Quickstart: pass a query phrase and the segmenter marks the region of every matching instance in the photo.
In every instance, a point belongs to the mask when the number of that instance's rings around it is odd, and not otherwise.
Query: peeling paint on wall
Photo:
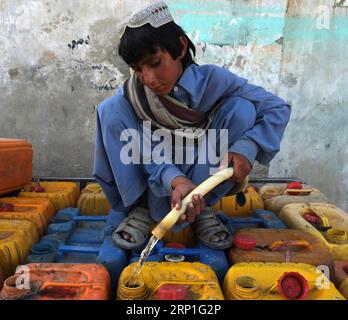
[[[203,42],[216,45],[228,45],[232,46],[239,45],[247,45],[248,43],[262,45],[268,45],[273,43],[282,35],[284,24],[285,1],[252,1],[248,2],[219,0],[215,1],[180,0],[178,1],[168,1],[170,8],[178,23],[189,33],[196,42]],[[256,2],[260,5],[255,6]]]
[[[346,160],[348,156],[348,93],[346,89],[348,81],[348,69],[347,65],[348,57],[348,36],[343,37],[347,27],[347,16],[344,8],[332,8],[332,0],[319,1],[305,2],[298,2],[297,7],[292,1],[288,13],[290,17],[297,17],[297,22],[301,20],[303,24],[295,23],[293,18],[287,18],[284,34],[284,41],[279,93],[293,105],[291,121],[286,131],[280,152],[270,166],[270,176],[290,176],[297,177],[318,188],[328,196],[329,200],[348,212],[348,165]],[[325,5],[329,11],[329,29],[316,28],[315,21],[308,25],[306,16],[312,16],[313,8]]]
[[[1,117],[0,136],[27,139],[34,145],[34,175],[59,176],[91,176],[95,125],[95,108],[102,100],[111,95],[114,89],[123,82],[125,77],[120,70],[125,70],[124,65],[114,52],[117,42],[117,30],[111,27],[117,25],[116,5],[114,1],[99,2],[95,1],[75,1],[71,2],[60,0],[55,1],[21,0],[2,0],[0,15],[0,95],[2,99],[0,106]],[[98,25],[103,32],[96,33],[94,25]],[[91,67],[96,65],[103,65],[102,71]]]
[[[260,46],[255,45],[239,46],[234,47],[230,46],[225,46],[207,45],[203,45],[204,51],[201,45],[197,45],[197,61],[199,64],[212,63],[228,69],[234,73],[249,80],[250,83],[260,85],[273,92],[277,92],[279,85],[279,72],[281,65],[282,48],[280,45]]]
[[[78,50],[79,45],[89,45],[90,40],[90,36],[88,34],[86,38],[87,39],[79,38],[78,40],[74,40],[70,43],[68,44],[69,50],[70,48],[73,52],[75,49]]]

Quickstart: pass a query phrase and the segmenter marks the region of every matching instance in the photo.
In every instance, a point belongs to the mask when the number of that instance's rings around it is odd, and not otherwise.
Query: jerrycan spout
[[[120,300],[143,300],[147,298],[149,293],[144,281],[141,277],[138,277],[136,282],[135,282],[131,284],[130,283],[125,281],[121,281],[118,290],[117,294],[117,298]]]

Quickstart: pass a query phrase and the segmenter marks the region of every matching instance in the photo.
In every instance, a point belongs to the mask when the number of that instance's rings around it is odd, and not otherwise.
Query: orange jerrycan
[[[131,264],[124,269],[119,279],[117,294],[117,300],[223,300],[224,298],[216,275],[212,269],[208,266],[198,262],[177,262],[145,262],[138,278],[134,285],[129,285],[128,281],[137,263]]]
[[[243,206],[239,206],[236,200],[236,195],[223,197],[220,201],[213,206],[214,211],[223,211],[227,215],[231,217],[244,216],[249,216],[257,209],[264,209],[264,202],[262,198],[258,192],[251,186],[249,186],[244,190],[244,194],[246,199],[246,204]]]
[[[35,198],[13,197],[7,197],[5,198],[0,198],[0,202],[3,202],[8,203],[19,206],[29,206],[37,208],[43,212],[44,219],[45,219],[47,224],[49,223],[52,216],[56,214],[56,211],[52,203],[49,199],[41,198]]]
[[[288,227],[304,231],[316,236],[324,245],[328,247],[332,254],[334,260],[348,260],[348,217],[347,213],[332,204],[324,203],[298,203],[284,206],[279,215],[279,216]]]
[[[345,298],[348,299],[348,261],[335,261],[335,282],[336,286]]]
[[[34,223],[37,229],[41,238],[45,234],[48,223],[50,218],[55,214],[55,210],[53,205],[48,199],[34,198],[0,198],[0,219],[19,220],[26,220],[30,221]]]
[[[45,198],[50,200],[54,206],[56,210],[60,210],[69,207],[75,207],[80,193],[78,184],[74,182],[32,182],[31,184],[26,186],[23,191],[19,193],[19,197],[32,198]]]
[[[111,207],[104,193],[100,184],[94,183],[89,183],[82,191],[77,203],[77,207],[81,209],[81,215],[108,215],[109,211],[110,211]]]
[[[224,295],[227,300],[345,300],[341,293],[335,287],[322,272],[318,270],[313,266],[301,263],[256,263],[239,263],[231,267],[226,275],[223,286]]]
[[[14,273],[16,267],[19,265],[24,263],[30,251],[31,246],[39,240],[39,236],[37,230],[32,222],[23,220],[12,220],[0,219],[0,267],[4,271],[5,278]]]
[[[266,184],[260,188],[259,192],[262,197],[264,201],[265,209],[272,211],[277,214],[279,213],[281,209],[284,205],[292,203],[315,202],[327,202],[328,198],[317,189],[309,185],[293,182],[294,183],[285,184],[281,183],[277,184]]]
[[[0,294],[1,300],[94,300],[110,300],[110,279],[109,274],[104,266],[95,264],[64,264],[58,263],[44,264],[28,264],[19,267],[15,275],[5,280],[3,288]],[[16,288],[16,281],[24,284],[23,288]]]
[[[19,190],[31,181],[32,177],[32,168],[33,152],[32,145],[25,140],[0,138],[0,195],[6,194],[15,191]]]
[[[234,247],[230,249],[227,254],[231,264],[243,262],[291,262],[304,263],[316,266],[326,265],[333,271],[333,261],[331,253],[325,245],[316,237],[303,231],[291,229],[269,229],[252,228],[248,229],[243,229],[234,234]]]

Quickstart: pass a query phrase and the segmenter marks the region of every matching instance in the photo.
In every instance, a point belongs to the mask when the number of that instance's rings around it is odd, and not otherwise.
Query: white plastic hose
[[[182,201],[181,209],[178,210],[174,207],[163,219],[152,231],[152,233],[157,239],[161,239],[165,235],[167,231],[171,229],[178,220],[181,215],[186,212],[187,206],[192,200],[193,195],[198,194],[202,196],[206,195],[210,191],[218,185],[229,178],[233,176],[233,168],[230,167],[219,171],[204,181],[185,197]]]

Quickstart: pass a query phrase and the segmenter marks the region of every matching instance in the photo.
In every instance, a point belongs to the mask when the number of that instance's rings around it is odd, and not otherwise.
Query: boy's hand
[[[228,163],[229,165],[232,161],[233,163],[234,173],[232,177],[231,178],[232,181],[239,183],[243,181],[248,175],[252,170],[252,167],[250,163],[247,158],[240,154],[230,152],[229,154],[228,152]]]
[[[171,207],[179,210],[181,207],[181,200],[187,196],[190,192],[196,188],[196,185],[190,180],[185,177],[180,176],[175,178],[172,183],[173,192],[172,193],[172,200]],[[188,204],[186,212],[180,216],[179,220],[178,220],[177,224],[182,224],[185,220],[191,223],[195,221],[196,216],[199,215],[205,206],[204,198],[199,194],[193,196],[192,202]]]

